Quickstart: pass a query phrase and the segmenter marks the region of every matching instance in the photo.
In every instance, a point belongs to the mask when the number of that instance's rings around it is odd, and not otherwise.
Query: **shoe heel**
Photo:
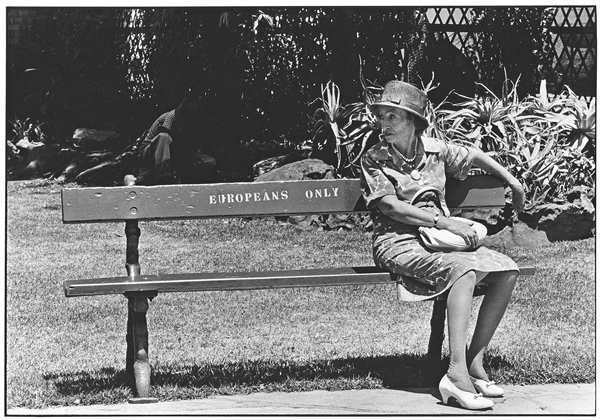
[[[442,402],[446,405],[454,403],[463,408],[471,410],[481,410],[490,409],[494,405],[492,401],[482,397],[482,394],[476,394],[461,390],[452,383],[446,374],[439,383],[439,390],[442,397]]]
[[[443,404],[448,405],[449,399],[451,396],[445,389],[441,389],[438,391],[440,391],[442,399]]]

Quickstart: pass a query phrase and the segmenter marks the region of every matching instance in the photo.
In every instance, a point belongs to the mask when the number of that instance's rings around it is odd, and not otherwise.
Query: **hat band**
[[[390,106],[399,108],[404,109],[416,115],[422,119],[426,120],[421,109],[409,103],[407,104],[402,104],[401,101],[396,102],[391,100],[387,100],[378,102],[371,105],[371,107],[386,106]]]

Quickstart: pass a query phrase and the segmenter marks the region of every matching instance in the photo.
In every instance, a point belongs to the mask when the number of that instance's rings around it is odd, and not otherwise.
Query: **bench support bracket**
[[[137,292],[133,293],[127,293],[128,303],[127,345],[126,368],[126,372],[133,376],[136,397],[129,400],[130,403],[150,403],[159,401],[155,398],[149,398],[151,373],[148,354],[148,334],[146,314],[148,309],[148,300],[156,296],[157,292]]]
[[[430,324],[431,326],[431,331],[428,349],[428,356],[433,360],[439,361],[441,358],[441,350],[444,339],[445,322],[446,300],[434,300],[433,311]]]
[[[148,334],[146,314],[148,310],[148,299],[152,300],[159,293],[155,291],[148,291],[144,292],[130,292],[124,294],[128,299],[128,307],[126,368],[126,372],[133,377],[136,398],[129,398],[129,403],[156,403],[158,399],[149,397],[151,381],[151,371],[148,354]],[[126,268],[129,279],[134,282],[141,274],[138,245],[141,233],[137,220],[132,220],[125,223],[126,247]],[[125,177],[125,184],[131,186],[136,182],[134,177]]]

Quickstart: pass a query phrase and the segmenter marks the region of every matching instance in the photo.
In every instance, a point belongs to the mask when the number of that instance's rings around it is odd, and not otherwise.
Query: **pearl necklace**
[[[404,156],[399,150],[395,145],[394,147],[398,153],[406,163],[411,164],[416,160],[417,156],[417,143],[415,139],[414,154],[413,158],[409,159]]]

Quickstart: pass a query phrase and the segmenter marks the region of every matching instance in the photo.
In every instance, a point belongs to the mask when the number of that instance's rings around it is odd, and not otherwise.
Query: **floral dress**
[[[484,247],[479,247],[475,250],[446,252],[434,251],[425,247],[421,239],[416,225],[409,225],[392,219],[381,212],[377,205],[378,199],[387,195],[396,195],[399,199],[411,204],[415,196],[425,191],[438,190],[441,194],[427,199],[422,207],[425,211],[441,212],[448,217],[450,213],[444,198],[446,177],[465,179],[472,164],[472,149],[452,144],[434,138],[422,137],[418,142],[416,167],[410,166],[396,150],[385,141],[381,141],[366,152],[361,159],[361,189],[374,224],[373,241],[374,262],[382,269],[401,275],[400,280],[405,289],[415,296],[413,300],[422,300],[434,297],[448,290],[453,283],[469,271],[484,273],[518,270],[517,264],[507,256]]]

